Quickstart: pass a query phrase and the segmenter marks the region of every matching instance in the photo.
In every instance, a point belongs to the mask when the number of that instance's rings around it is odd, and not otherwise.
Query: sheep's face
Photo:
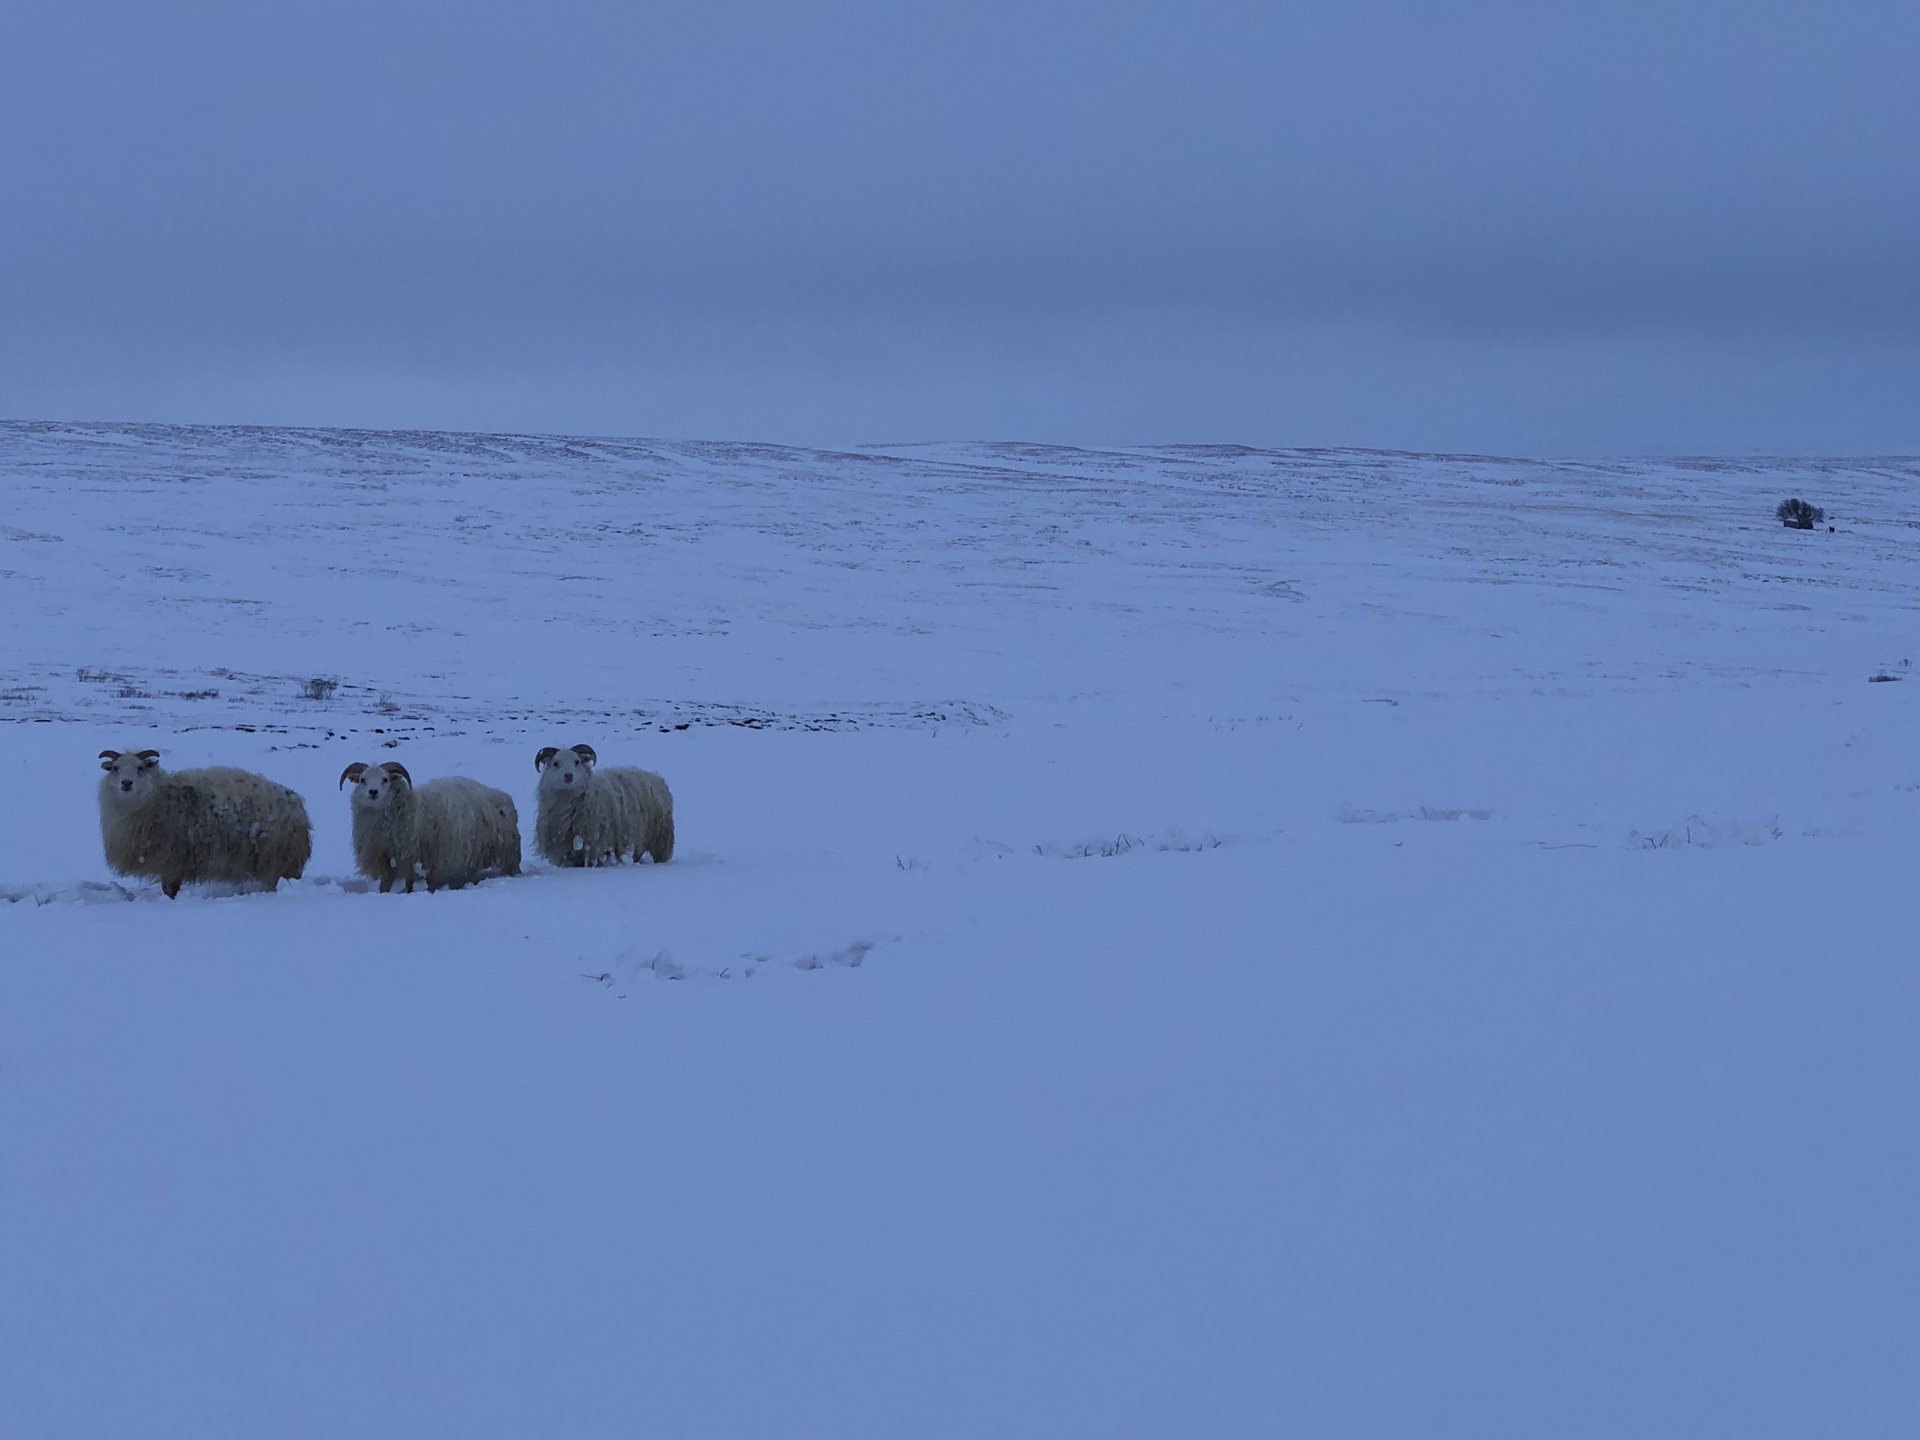
[[[395,762],[386,762],[378,765],[355,764],[348,767],[341,776],[341,787],[348,789],[350,803],[355,811],[378,812],[394,804],[399,793],[411,785],[410,776],[404,767]]]
[[[584,788],[598,757],[591,748],[583,745],[560,749],[542,750],[535,761],[540,773],[539,786],[558,793]]]
[[[102,794],[114,802],[131,806],[141,803],[152,795],[157,787],[159,776],[158,752],[149,750],[138,752],[101,751],[100,762],[105,775],[102,782]]]

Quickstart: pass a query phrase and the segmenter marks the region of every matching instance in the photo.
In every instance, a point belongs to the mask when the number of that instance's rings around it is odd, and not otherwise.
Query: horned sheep
[[[552,864],[565,867],[598,866],[615,863],[629,855],[636,864],[645,853],[657,864],[670,860],[674,846],[673,800],[665,779],[651,771],[628,767],[597,768],[597,755],[591,746],[582,744],[563,749],[549,746],[540,750],[536,758],[538,807],[534,835],[535,851]]]
[[[379,882],[380,893],[388,893],[397,882],[410,894],[418,881],[430,891],[464,886],[490,874],[518,875],[522,864],[518,816],[513,800],[505,792],[464,777],[443,777],[415,786],[407,768],[390,760],[377,765],[356,762],[341,772],[340,788],[351,782],[352,847],[359,872]]]
[[[167,897],[174,898],[184,883],[205,881],[256,882],[272,887],[282,879],[299,879],[311,855],[311,825],[300,795],[257,774],[229,766],[169,772],[160,766],[158,750],[133,752],[102,750],[99,757],[104,774],[99,790],[100,819],[106,862],[119,875],[158,878]]]

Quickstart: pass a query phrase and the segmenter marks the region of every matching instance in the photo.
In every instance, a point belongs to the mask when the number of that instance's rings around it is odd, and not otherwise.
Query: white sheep
[[[516,805],[505,792],[464,777],[444,777],[415,786],[407,769],[397,761],[371,766],[361,761],[346,767],[339,780],[342,789],[351,781],[352,844],[358,871],[378,881],[381,893],[388,893],[398,881],[409,894],[418,881],[430,891],[464,886],[489,874],[520,874],[521,844]]]
[[[665,779],[651,771],[624,767],[596,770],[597,756],[591,746],[577,745],[564,749],[545,747],[536,756],[538,806],[534,839],[536,851],[555,866],[597,866],[616,863],[628,854],[636,864],[643,853],[662,864],[672,857],[674,845],[673,800]]]
[[[311,825],[300,795],[255,773],[226,766],[170,772],[160,767],[158,751],[121,752],[103,750],[99,756],[104,774],[99,791],[100,818],[106,862],[116,874],[158,878],[167,897],[176,897],[182,883],[203,881],[258,882],[275,887],[280,879],[299,879],[311,854]]]

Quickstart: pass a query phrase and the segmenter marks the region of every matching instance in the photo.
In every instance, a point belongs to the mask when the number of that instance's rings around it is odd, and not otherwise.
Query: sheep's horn
[[[541,770],[549,760],[558,753],[557,747],[548,746],[541,749],[536,756],[535,765],[536,771]]]
[[[109,750],[104,750],[99,753],[98,758],[104,761],[110,761],[117,760],[121,752]]]
[[[356,762],[347,766],[340,775],[339,788],[343,788],[349,779],[355,780],[356,784],[367,768],[366,762]]]
[[[580,744],[572,747],[576,753],[586,760],[590,764],[597,764],[597,754],[590,745]]]
[[[160,753],[156,750],[149,749],[136,752],[137,758],[148,761],[157,760]]]
[[[411,785],[412,781],[410,774],[404,766],[398,762],[389,761],[382,764],[382,768]]]

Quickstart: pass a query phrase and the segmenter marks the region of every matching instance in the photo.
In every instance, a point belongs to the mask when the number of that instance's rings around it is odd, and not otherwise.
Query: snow
[[[524,436],[2,424],[0,915],[0,1435],[29,1437],[384,1436],[1907,1436],[1920,1257],[1912,900],[1920,811],[1913,459],[1570,462],[1202,447],[1102,452],[1005,445],[882,446],[858,453]],[[537,748],[582,741],[673,784],[681,848],[670,865],[530,872],[456,892],[381,896],[351,870],[341,766],[390,752],[421,778],[460,772],[508,789],[531,825]],[[104,870],[93,803],[96,751],[150,746],[171,764],[242,763],[302,791],[316,822],[308,877],[271,895],[202,885],[173,902]],[[1834,533],[1783,529],[1772,507],[1790,493],[1826,506]]]

